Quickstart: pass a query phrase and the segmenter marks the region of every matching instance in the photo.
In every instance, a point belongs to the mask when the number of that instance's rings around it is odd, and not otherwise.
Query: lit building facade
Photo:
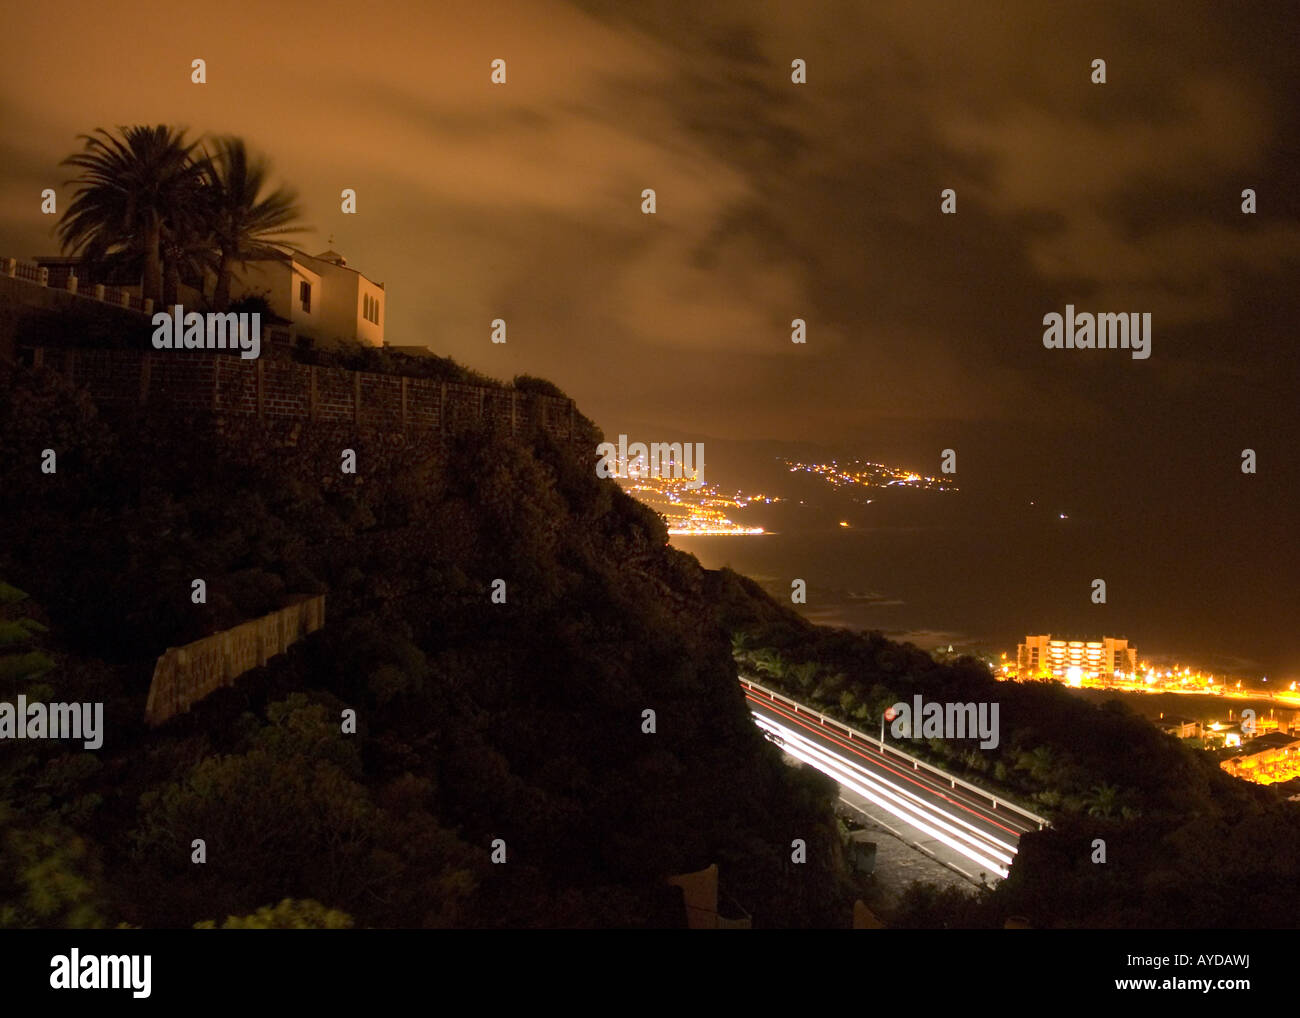
[[[1262,784],[1287,781],[1300,776],[1300,737],[1276,732],[1249,740],[1243,753],[1220,762],[1221,769],[1238,778]]]
[[[1137,670],[1136,650],[1125,639],[1105,637],[1098,641],[1053,639],[1050,634],[1027,636],[1017,649],[1017,661],[1018,675],[1022,678],[1048,678],[1065,679],[1072,675],[1091,679],[1114,676],[1118,674],[1132,676]]]

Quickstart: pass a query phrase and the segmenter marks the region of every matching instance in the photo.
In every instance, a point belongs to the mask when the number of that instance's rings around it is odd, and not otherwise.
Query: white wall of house
[[[265,293],[273,311],[293,323],[293,332],[327,343],[340,339],[354,339],[377,346],[383,346],[385,313],[383,288],[353,269],[295,251],[293,259],[271,259],[249,262],[237,270],[232,286],[232,297]],[[310,286],[310,304],[305,308],[301,296],[304,282]]]
[[[384,288],[363,276],[359,276],[358,309],[358,336],[373,345],[382,346],[384,342],[384,332],[386,308]]]
[[[358,333],[358,298],[359,274],[354,271],[312,258],[309,262],[314,268],[318,268],[321,274],[324,294],[322,326],[327,340],[339,338],[361,338]]]
[[[302,257],[302,261],[321,274],[324,295],[322,328],[326,339],[341,337],[353,338],[377,346],[383,345],[383,288],[369,280],[356,270],[330,261],[312,257]],[[367,297],[378,301],[376,313],[368,317],[370,303]],[[379,319],[372,322],[371,317]]]
[[[323,283],[320,275],[296,261],[269,259],[249,262],[236,268],[235,276],[232,280],[232,298],[264,295],[274,313],[292,322],[296,331],[319,338],[322,324],[322,303]],[[302,287],[305,282],[310,289],[309,307],[305,309],[302,302]]]
[[[292,264],[292,272],[289,290],[291,313],[289,317],[298,331],[305,333],[320,333],[326,327],[324,293],[327,288],[321,275],[302,265],[295,260]]]

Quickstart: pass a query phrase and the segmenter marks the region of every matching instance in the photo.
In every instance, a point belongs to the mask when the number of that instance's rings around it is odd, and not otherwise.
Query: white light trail
[[[1002,842],[959,817],[847,759],[830,752],[798,733],[754,712],[754,718],[758,726],[777,735],[784,741],[784,751],[826,774],[862,796],[968,859],[1005,879],[1016,850],[1014,846]],[[958,829],[966,827],[971,833]]]

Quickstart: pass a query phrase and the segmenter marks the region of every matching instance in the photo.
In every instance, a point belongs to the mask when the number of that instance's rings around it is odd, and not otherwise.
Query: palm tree
[[[201,168],[193,160],[194,144],[185,141],[185,130],[161,125],[118,127],[119,138],[100,128],[90,135],[81,135],[85,150],[63,161],[84,171],[71,182],[79,186],[58,227],[63,249],[81,253],[91,265],[112,254],[133,255],[143,258],[142,295],[157,302],[163,297],[162,245],[165,224],[176,217],[194,195]]]
[[[273,239],[309,229],[294,223],[301,215],[296,193],[288,188],[278,188],[263,196],[270,168],[263,157],[250,157],[242,139],[227,137],[216,140],[216,153],[204,160],[204,170],[211,192],[211,223],[214,245],[219,251],[213,306],[222,312],[229,306],[231,281],[235,265],[286,250],[290,245],[284,241]]]
[[[737,630],[731,634],[731,639],[733,656],[748,653],[753,641],[751,635],[746,632]],[[516,387],[518,387],[518,379],[516,379]]]
[[[163,285],[165,303],[170,305],[178,301],[180,284],[184,281],[196,282],[201,290],[206,272],[214,269],[216,264],[216,244],[213,223],[215,204],[214,190],[200,178],[186,193],[164,223],[162,237]]]
[[[1092,788],[1091,793],[1094,798],[1094,802],[1088,809],[1088,815],[1097,817],[1108,818],[1113,816],[1118,805],[1119,791],[1116,787],[1103,783]]]
[[[764,647],[755,651],[752,658],[754,669],[777,679],[781,679],[786,674],[786,664],[780,654],[773,648]]]
[[[1035,781],[1044,784],[1048,783],[1055,773],[1056,763],[1055,755],[1051,747],[1042,743],[1031,752],[1019,754],[1015,765],[1017,769],[1027,770]]]
[[[788,666],[785,670],[785,678],[792,682],[802,691],[806,691],[812,689],[816,683],[820,668],[816,662],[805,661]]]

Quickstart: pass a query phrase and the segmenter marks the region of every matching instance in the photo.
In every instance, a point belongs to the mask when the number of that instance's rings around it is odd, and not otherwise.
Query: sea
[[[1300,678],[1294,594],[1296,579],[1269,548],[1269,536],[1222,528],[1213,516],[1152,512],[1126,513],[1123,506],[1092,508],[952,491],[864,491],[855,497],[820,498],[810,495],[746,511],[735,519],[770,530],[761,536],[673,536],[670,544],[695,556],[705,568],[728,567],[759,582],[769,594],[790,604],[793,580],[805,580],[808,603],[791,605],[814,623],[878,632],[928,651],[949,647],[997,660],[1003,651],[1012,657],[1024,635],[1047,633],[1069,639],[1127,638],[1144,660],[1284,683]],[[1104,602],[1096,583],[1104,580]]]

